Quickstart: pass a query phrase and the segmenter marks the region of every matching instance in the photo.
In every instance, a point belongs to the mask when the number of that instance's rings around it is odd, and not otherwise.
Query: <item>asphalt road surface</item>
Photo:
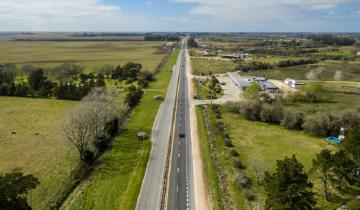
[[[156,119],[154,123],[152,135],[152,149],[147,167],[143,181],[141,191],[137,203],[136,210],[159,210],[161,205],[161,200],[162,186],[164,177],[166,160],[168,149],[172,125],[173,115],[176,97],[178,80],[179,76],[180,64],[182,53],[181,51],[176,65],[173,69],[173,72],[165,99],[158,112]]]
[[[171,162],[171,166],[167,205],[169,210],[182,210],[195,209],[194,204],[194,194],[192,154],[191,145],[191,137],[189,117],[189,106],[188,89],[186,69],[187,68],[186,61],[185,44],[183,44],[183,50],[181,51],[180,64],[180,70],[179,87],[178,98],[176,102],[177,106],[175,118],[174,137],[173,142]],[[179,136],[180,132],[185,136]]]

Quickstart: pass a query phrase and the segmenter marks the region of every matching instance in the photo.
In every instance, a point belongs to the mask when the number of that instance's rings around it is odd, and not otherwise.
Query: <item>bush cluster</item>
[[[278,67],[287,67],[300,65],[313,64],[317,63],[317,60],[315,59],[301,59],[299,60],[289,60],[279,61],[277,64]]]
[[[357,107],[348,109],[334,113],[319,112],[305,117],[303,113],[293,108],[283,108],[280,102],[270,103],[265,103],[258,100],[251,100],[237,104],[231,103],[226,105],[228,111],[244,115],[247,120],[264,122],[281,125],[288,129],[303,130],[309,134],[323,137],[331,135],[338,135],[341,127],[350,128],[360,121],[360,107]]]

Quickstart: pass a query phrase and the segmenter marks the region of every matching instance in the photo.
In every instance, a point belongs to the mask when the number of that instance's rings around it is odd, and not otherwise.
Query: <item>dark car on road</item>
[[[181,132],[179,132],[179,137],[183,138],[184,136],[185,138],[185,133]]]

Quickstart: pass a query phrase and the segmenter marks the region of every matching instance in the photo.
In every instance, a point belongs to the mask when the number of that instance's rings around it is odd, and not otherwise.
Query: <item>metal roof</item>
[[[279,89],[277,86],[270,82],[261,82],[262,87],[265,89]]]
[[[244,87],[246,88],[250,86],[250,84],[246,81],[247,80],[241,77],[240,76],[237,72],[229,72],[227,73],[232,80],[239,86],[244,88]]]

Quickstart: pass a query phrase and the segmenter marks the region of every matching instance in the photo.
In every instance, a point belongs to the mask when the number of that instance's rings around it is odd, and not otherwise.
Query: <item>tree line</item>
[[[351,46],[355,44],[356,42],[357,41],[353,38],[348,36],[338,36],[327,34],[320,34],[316,35],[311,35],[306,38],[316,41],[324,45],[343,46]]]
[[[30,72],[27,77],[26,81],[16,82],[16,77],[14,73],[10,72],[4,71],[0,69],[0,77],[4,79],[0,79],[0,96],[9,96],[32,97],[54,97],[58,99],[76,100],[80,100],[83,96],[87,95],[91,88],[96,87],[100,87],[105,86],[105,80],[104,76],[100,73],[96,75],[92,74],[93,73],[87,74],[82,73],[79,75],[80,79],[79,83],[76,79],[64,82],[62,81],[58,82],[51,80],[47,77],[46,77],[43,69],[37,69]]]
[[[256,61],[240,63],[239,64],[236,68],[236,70],[239,70],[245,72],[260,70],[263,70],[272,69],[276,67],[280,67],[278,68],[285,67],[296,66],[301,65],[314,64],[318,62],[317,59],[312,59],[311,57],[311,59],[287,60],[282,60],[276,63],[277,64],[272,64],[268,62]]]
[[[145,41],[172,41],[176,42],[180,41],[180,37],[176,35],[166,34],[168,35],[162,35],[150,34],[146,34],[144,38]]]

